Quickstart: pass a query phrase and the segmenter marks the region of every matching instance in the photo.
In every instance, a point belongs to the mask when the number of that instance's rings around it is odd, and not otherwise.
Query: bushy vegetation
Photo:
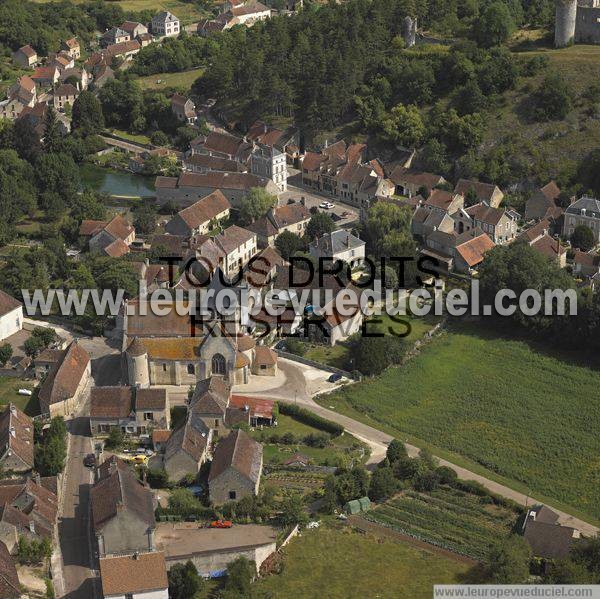
[[[42,564],[45,560],[49,559],[52,553],[52,544],[49,538],[45,538],[38,540],[34,538],[29,539],[21,535],[18,540],[17,551],[17,558],[20,564],[29,565],[37,565]]]
[[[63,471],[65,463],[67,448],[67,429],[63,418],[59,416],[52,419],[49,428],[44,431],[41,439],[36,439],[35,450],[35,468],[37,472],[43,476],[55,476]]]

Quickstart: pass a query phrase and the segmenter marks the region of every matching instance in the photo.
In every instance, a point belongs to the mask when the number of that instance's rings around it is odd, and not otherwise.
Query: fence
[[[360,377],[355,376],[355,374],[349,372],[335,367],[312,360],[275,348],[278,356],[287,359],[309,366],[333,373],[339,374],[347,378],[354,380],[360,380]]]

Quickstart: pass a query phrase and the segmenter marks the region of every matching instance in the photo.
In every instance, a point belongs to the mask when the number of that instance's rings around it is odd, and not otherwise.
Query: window
[[[187,365],[187,373],[193,375],[195,374],[195,365],[191,363]]]
[[[267,366],[265,365],[260,365],[260,369],[262,370],[266,370]]]
[[[226,363],[225,359],[223,355],[217,353],[213,356],[212,361],[212,373],[219,375],[226,375]]]
[[[214,424],[214,428],[218,428],[219,426],[219,420],[217,419],[215,419]]]
[[[144,416],[144,420],[151,421],[155,420],[154,419],[154,417],[153,412],[145,412],[143,418]]]
[[[162,367],[163,372],[166,372],[167,370],[167,365],[168,364],[164,363],[163,362]]]
[[[236,498],[236,491],[229,491],[229,499],[231,500],[235,500]]]

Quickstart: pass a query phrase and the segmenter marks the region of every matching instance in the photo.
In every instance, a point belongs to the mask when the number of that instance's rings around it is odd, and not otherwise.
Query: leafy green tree
[[[57,335],[54,329],[47,327],[35,327],[32,331],[32,336],[40,339],[44,346],[46,347],[53,343],[56,339]]]
[[[294,255],[295,253],[306,249],[305,243],[301,237],[289,231],[284,231],[275,239],[275,246],[278,251],[285,260],[288,260],[290,256]]]
[[[262,188],[252,188],[242,200],[240,210],[240,221],[244,224],[249,224],[253,222],[266,214],[270,208],[276,206],[277,202],[277,198]]]
[[[406,106],[399,104],[390,110],[390,114],[381,122],[382,133],[381,135],[384,140],[406,147],[411,148],[421,145],[425,137],[425,126],[417,107],[413,105]]]
[[[585,538],[573,546],[572,555],[573,560],[585,566],[594,577],[596,583],[600,581],[600,537],[593,537]]]
[[[54,108],[51,106],[47,106],[44,124],[45,125],[44,129],[43,146],[44,151],[50,153],[59,153],[63,151],[63,137],[59,127],[59,123]]]
[[[596,149],[591,151],[582,161],[579,167],[577,175],[579,181],[597,197],[600,197],[600,149]]]
[[[395,478],[392,470],[389,466],[377,468],[372,475],[369,490],[369,498],[374,501],[380,501],[390,497],[398,490],[398,483]]]
[[[161,131],[154,131],[150,137],[152,143],[157,146],[165,146],[169,143],[169,139],[167,135]]]
[[[110,431],[105,443],[106,448],[111,449],[117,449],[121,448],[124,442],[125,436],[121,429],[118,427],[111,427]]]
[[[251,591],[251,584],[255,577],[256,573],[254,562],[244,557],[239,557],[227,565],[227,579],[225,585],[225,591],[230,594],[234,594],[238,597],[246,597],[250,595]]]
[[[80,182],[79,170],[73,159],[70,155],[62,153],[46,153],[39,156],[36,162],[37,185],[46,192],[52,192],[58,195],[66,205],[70,205],[74,200],[79,188]]]
[[[44,341],[38,338],[32,336],[24,341],[23,348],[26,355],[31,357],[35,357],[45,346]]]
[[[204,585],[204,581],[199,575],[196,568],[192,562],[188,560],[185,564],[179,563],[172,566],[168,572],[169,592],[170,599],[193,599],[202,589]]]
[[[386,457],[392,466],[397,460],[408,457],[407,451],[405,446],[403,442],[393,439],[388,446],[386,453]]]
[[[436,489],[439,485],[440,479],[436,472],[432,471],[425,471],[423,472],[418,472],[414,477],[412,481],[413,486],[417,491],[424,492],[430,492]]]
[[[488,5],[483,11],[475,24],[475,33],[478,43],[483,47],[490,47],[500,45],[507,41],[516,28],[514,19],[507,6],[503,1],[496,1]]]
[[[147,203],[143,203],[136,207],[133,212],[133,226],[135,227],[136,231],[143,235],[151,235],[156,229],[156,223],[157,213],[155,207]]]
[[[532,114],[534,119],[538,121],[563,120],[573,108],[573,95],[570,87],[560,73],[556,72],[552,72],[546,76],[535,93],[532,98]]]
[[[592,575],[584,565],[569,559],[565,559],[552,562],[544,576],[544,584],[560,584],[564,585],[581,584],[590,584],[595,582]]]
[[[526,582],[529,574],[530,547],[522,536],[512,535],[507,538],[500,540],[492,546],[486,558],[485,563],[490,582],[497,584],[518,584]]]
[[[588,227],[584,225],[578,225],[574,230],[570,239],[572,246],[586,252],[592,249],[596,244],[594,232]]]
[[[5,365],[9,361],[13,354],[12,346],[8,343],[1,345],[0,348],[0,365]]]
[[[308,514],[303,503],[301,494],[295,493],[284,498],[280,505],[281,514],[280,521],[283,526],[293,526],[297,524],[303,525],[307,523],[308,519]]]
[[[90,189],[86,189],[75,197],[71,207],[71,216],[76,220],[78,224],[84,219],[99,220],[104,220],[106,217],[106,208],[103,202],[102,196],[96,192]]]
[[[427,171],[443,175],[447,175],[450,169],[450,163],[448,159],[447,149],[445,145],[437,139],[433,138],[428,141],[423,148],[420,158],[423,165],[423,169]]]
[[[324,212],[317,212],[312,215],[307,225],[305,234],[307,239],[311,241],[324,235],[332,232],[335,228],[335,224],[330,215]]]
[[[118,79],[114,79],[107,82],[101,89],[99,93],[98,98],[102,106],[102,110],[106,124],[129,130],[133,130],[140,125],[140,118],[145,121],[143,118],[143,95],[138,83],[132,80],[128,80],[122,81]]]
[[[100,133],[104,127],[104,116],[102,110],[102,105],[96,95],[84,89],[76,99],[73,105],[72,116],[72,129],[84,136],[94,135]]]

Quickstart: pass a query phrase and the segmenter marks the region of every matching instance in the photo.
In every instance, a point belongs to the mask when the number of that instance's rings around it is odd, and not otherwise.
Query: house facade
[[[152,34],[161,37],[167,37],[178,36],[180,32],[180,20],[174,15],[167,11],[163,11],[152,17],[151,26]]]
[[[31,470],[34,466],[34,454],[33,421],[13,404],[11,402],[0,415],[0,464],[4,471],[23,472]]]
[[[0,341],[4,340],[22,329],[23,325],[23,306],[20,302],[0,289]]]
[[[29,45],[23,46],[13,53],[13,59],[15,63],[24,68],[31,68],[37,65],[38,61],[38,57],[36,51]]]
[[[252,231],[256,233],[259,247],[263,248],[274,246],[276,238],[285,231],[291,232],[301,237],[305,234],[307,225],[311,217],[310,213],[303,203],[294,203],[281,206],[273,207],[269,209],[266,215],[260,218],[253,223],[247,226],[248,230]]]
[[[596,243],[600,243],[600,200],[587,196],[583,196],[568,207],[565,211],[563,230],[563,235],[570,237],[577,226],[586,226],[593,232]]]
[[[326,258],[333,260],[340,260],[348,264],[353,268],[359,266],[364,262],[366,243],[345,230],[336,230],[321,237],[313,241],[309,245],[309,252],[315,259]]]
[[[231,205],[227,199],[220,190],[216,191],[201,199],[195,203],[177,213],[165,226],[165,230],[169,233],[175,235],[180,235],[188,238],[194,235],[203,234],[208,234],[215,225],[229,217]]]
[[[189,125],[194,125],[197,119],[195,105],[192,100],[179,94],[174,94],[171,98],[171,108],[173,113],[179,121],[184,122]]]
[[[287,179],[288,175],[287,168],[286,154],[274,146],[270,147],[263,144],[257,144],[250,157],[250,165],[252,174],[262,178],[270,179],[281,193],[287,191]]]
[[[74,103],[80,92],[76,87],[68,83],[64,83],[55,90],[53,96],[53,104],[55,109],[59,111],[64,112],[67,106],[72,106]]]

